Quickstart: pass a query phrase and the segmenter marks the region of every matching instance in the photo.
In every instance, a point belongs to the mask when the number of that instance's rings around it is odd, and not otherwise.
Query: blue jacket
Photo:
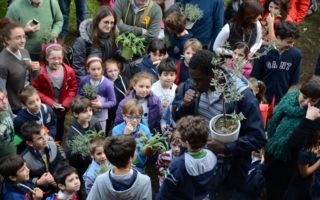
[[[193,38],[193,35],[191,34],[185,34],[184,36],[180,37],[175,37],[173,34],[169,33],[169,41],[170,45],[167,49],[168,54],[170,58],[171,58],[175,61],[177,61],[180,59],[184,52],[183,51],[184,45],[187,40]]]
[[[241,112],[247,118],[241,121],[241,126],[238,140],[234,142],[224,144],[226,154],[232,154],[233,157],[231,165],[230,174],[232,174],[228,177],[233,179],[229,181],[234,185],[238,185],[239,186],[244,183],[251,161],[251,151],[257,151],[262,148],[266,144],[266,140],[260,111],[257,99],[249,88],[247,88],[242,92],[243,98],[239,101],[228,104],[226,106],[227,113],[231,113],[234,111],[237,113]],[[181,105],[185,93],[193,84],[191,79],[188,79],[182,86],[179,90],[173,102],[173,117],[176,121],[184,116],[191,115],[198,115],[198,108],[200,96],[187,108],[182,108]]]
[[[286,51],[281,53],[276,49],[271,49],[267,54],[260,57],[254,60],[254,64],[251,76],[256,78],[262,81],[266,84],[266,98],[269,103],[273,102],[272,101],[272,97],[275,96],[275,101],[277,104],[280,100],[287,92],[290,87],[298,83],[299,81],[301,66],[300,68],[301,60],[301,53],[299,49],[292,47]],[[265,51],[265,49],[261,49],[260,52]]]
[[[214,179],[214,172],[216,167],[217,159],[215,155],[209,150],[204,150],[206,153],[205,157],[201,158],[194,158],[187,153],[172,161],[170,165],[168,170],[167,175],[160,189],[160,192],[158,200],[201,200],[205,198],[208,194],[212,186],[212,182]]]
[[[144,71],[149,73],[152,74],[155,80],[155,81],[159,80],[158,71],[156,66],[154,65],[153,64],[152,60],[151,60],[149,55],[145,55],[143,58],[143,59],[136,69],[136,73],[141,72],[139,71]]]
[[[200,0],[202,1],[196,0],[178,0],[175,2],[189,3],[198,5],[198,6],[203,12],[203,16],[200,20],[196,22],[190,31],[202,44],[204,46],[208,46],[208,49],[213,49],[209,46],[212,46],[216,38],[216,37],[221,30],[223,26],[224,22],[224,1],[222,0]],[[211,41],[211,45],[209,44]]]
[[[7,200],[30,200],[32,199],[32,195],[31,192],[23,187],[19,186],[18,187],[16,182],[6,181],[4,181],[2,185],[0,194],[0,199]],[[23,184],[31,188],[32,189],[34,189],[34,185],[31,181],[27,181],[22,183]]]
[[[56,135],[56,125],[57,121],[56,116],[52,108],[42,103],[39,115],[34,115],[29,112],[26,108],[21,109],[18,113],[17,117],[13,119],[14,125],[15,133],[23,137],[21,133],[20,129],[23,124],[28,121],[35,121],[45,126],[49,131],[50,137],[51,135],[54,139]]]

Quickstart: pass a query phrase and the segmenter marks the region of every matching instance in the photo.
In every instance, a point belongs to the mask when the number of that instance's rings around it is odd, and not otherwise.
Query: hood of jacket
[[[92,43],[92,39],[91,41],[92,35],[93,26],[92,19],[87,19],[83,21],[82,21],[79,27],[79,31],[80,35],[85,41],[90,43],[91,45]]]

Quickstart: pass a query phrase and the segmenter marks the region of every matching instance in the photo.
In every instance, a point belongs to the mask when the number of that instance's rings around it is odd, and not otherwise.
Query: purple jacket
[[[104,79],[98,86],[98,95],[107,99],[106,101],[102,103],[102,105],[103,109],[107,109],[112,107],[116,105],[116,99],[114,90],[113,86],[113,82],[108,79],[109,78],[104,77]],[[90,76],[88,75],[82,78],[80,82],[77,94],[83,96],[83,94],[82,89],[85,84],[91,84],[90,81]]]
[[[158,132],[159,131],[161,130],[160,126],[160,122],[162,114],[162,111],[160,99],[155,95],[151,91],[147,98],[148,107],[149,107],[148,123],[150,131],[153,132],[155,128]],[[116,116],[115,121],[114,120],[115,125],[122,123],[124,120],[122,116],[122,109],[126,101],[130,99],[137,99],[136,96],[135,91],[131,91],[129,95],[126,97],[120,102],[116,112]]]

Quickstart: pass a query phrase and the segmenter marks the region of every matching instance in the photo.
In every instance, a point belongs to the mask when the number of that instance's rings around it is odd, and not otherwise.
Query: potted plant
[[[140,140],[142,141],[143,145],[141,149],[141,154],[147,157],[150,157],[156,154],[157,153],[162,153],[166,151],[167,149],[165,145],[166,141],[166,137],[161,135],[160,133],[157,133],[154,135],[148,140],[146,136],[142,136]]]
[[[142,56],[145,50],[144,41],[146,39],[139,37],[138,37],[132,33],[123,33],[118,36],[117,37],[115,41],[116,45],[121,49],[121,56],[128,60],[131,60],[135,54],[136,55]]]
[[[87,83],[87,84],[84,85],[82,89],[82,91],[85,97],[89,99],[89,100],[93,100],[97,99],[97,87],[91,85]]]
[[[195,5],[187,3],[187,5],[186,3],[183,10],[183,14],[186,16],[187,20],[186,29],[191,29],[196,21],[197,21],[203,17],[203,11],[197,6],[199,5]]]
[[[87,158],[85,157],[89,156],[89,149],[88,144],[90,140],[91,139],[100,136],[104,136],[104,131],[102,130],[98,131],[90,130],[85,133],[87,134],[79,134],[75,136],[73,140],[69,141],[68,144],[70,148],[72,156],[73,155],[79,155],[83,158]]]

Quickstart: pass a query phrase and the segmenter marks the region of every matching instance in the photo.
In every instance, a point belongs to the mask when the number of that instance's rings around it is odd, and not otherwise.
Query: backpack
[[[73,65],[74,53],[75,49],[74,51],[73,47],[67,47],[66,49],[65,47],[64,58],[64,62],[70,66],[71,68]],[[86,41],[85,40],[86,55],[86,59],[89,56],[90,52],[90,43]]]

